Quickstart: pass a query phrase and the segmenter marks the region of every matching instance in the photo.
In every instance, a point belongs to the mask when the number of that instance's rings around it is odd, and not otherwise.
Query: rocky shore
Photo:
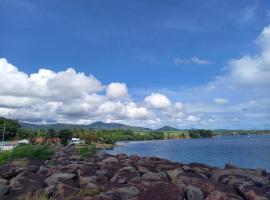
[[[0,199],[8,200],[21,199],[33,199],[88,200],[194,200],[244,200],[265,200],[270,199],[270,174],[262,169],[242,169],[231,165],[227,165],[222,169],[197,163],[186,164],[173,162],[163,159],[152,157],[141,157],[134,155],[129,156],[121,154],[115,156],[104,153],[98,153],[92,156],[86,158],[79,155],[74,146],[60,147],[51,159],[52,160],[42,161],[17,160],[0,167]]]

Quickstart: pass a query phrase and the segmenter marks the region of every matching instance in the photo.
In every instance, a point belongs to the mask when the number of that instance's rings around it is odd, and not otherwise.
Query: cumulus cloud
[[[249,87],[268,86],[270,85],[270,78],[269,80],[270,74],[270,26],[265,27],[260,35],[256,41],[256,44],[260,47],[261,51],[256,55],[245,55],[238,59],[233,59],[229,61],[228,73],[222,76],[217,77],[215,82],[210,83],[210,86],[222,85],[233,88],[247,86]]]
[[[11,64],[5,59],[1,57],[0,62],[0,106],[1,116],[19,119],[25,121],[43,123],[53,122],[80,123],[87,123],[99,120],[105,121],[130,120],[150,120],[155,121],[155,115],[143,105],[139,105],[129,99],[121,100],[121,98],[128,96],[128,89],[125,83],[121,83],[117,82],[111,83],[107,86],[102,85],[101,82],[91,75],[88,76],[83,73],[77,72],[71,67],[64,71],[57,72],[47,69],[39,69],[37,73],[27,74],[21,71],[15,66]],[[106,87],[106,96],[103,92]]]
[[[158,109],[164,109],[168,108],[172,105],[170,99],[169,101],[168,97],[162,94],[158,93],[152,93],[151,95],[146,97],[145,100],[145,101],[150,107]]]
[[[200,120],[200,118],[196,116],[192,115],[188,115],[187,120],[187,121],[196,122]]]
[[[174,106],[175,108],[181,110],[183,107],[183,103],[179,102],[176,102]]]
[[[197,57],[193,57],[189,59],[184,59],[178,58],[174,60],[174,62],[176,65],[187,64],[192,64],[203,65],[207,65],[212,63],[213,62],[203,59],[201,59]]]
[[[110,98],[120,98],[124,97],[128,95],[128,91],[127,87],[125,83],[120,83],[116,82],[118,83],[112,83],[108,85],[107,90],[107,96]]]
[[[212,101],[214,101],[214,103],[219,104],[224,104],[228,103],[228,100],[223,98],[216,98]]]

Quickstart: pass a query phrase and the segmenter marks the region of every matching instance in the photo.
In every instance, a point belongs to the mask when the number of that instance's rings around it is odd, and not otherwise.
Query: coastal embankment
[[[270,174],[266,171],[262,169],[243,169],[228,164],[223,168],[212,167],[207,165],[196,163],[185,164],[155,157],[140,157],[136,155],[132,155],[128,156],[124,154],[112,155],[100,152],[87,156],[82,156],[75,146],[69,145],[69,146],[57,148],[54,155],[49,159],[44,161],[23,159],[15,160],[0,167],[0,198],[4,200],[25,199],[43,199],[96,200],[183,200],[201,200],[205,199],[210,200],[266,200],[270,198]]]

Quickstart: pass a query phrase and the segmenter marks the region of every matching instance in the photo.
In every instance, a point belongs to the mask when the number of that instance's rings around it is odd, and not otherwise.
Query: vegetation
[[[200,129],[184,130],[180,130],[170,127],[166,126],[162,128],[157,131],[145,130],[139,131],[129,130],[124,127],[124,129],[99,129],[87,128],[80,126],[74,126],[77,128],[70,128],[70,126],[63,126],[67,128],[59,130],[50,128],[38,130],[30,129],[25,129],[21,128],[20,124],[15,120],[6,119],[0,116],[0,132],[2,132],[5,124],[5,140],[28,139],[31,141],[33,138],[40,137],[45,138],[45,142],[51,142],[50,138],[60,138],[61,143],[64,145],[68,144],[68,141],[73,137],[77,137],[83,139],[89,145],[93,143],[106,144],[114,144],[118,141],[146,140],[174,139],[185,138],[203,138],[212,137],[216,135],[230,135],[249,134],[253,134],[270,133],[270,131],[266,130],[265,131],[261,130],[251,130],[247,131],[243,130],[213,130],[215,131]],[[117,127],[119,125],[111,122],[110,127],[113,126]],[[94,123],[94,125],[100,125],[101,122],[97,123]]]
[[[70,130],[66,129],[62,130],[60,130],[58,136],[61,140],[61,142],[64,146],[68,144],[68,142],[72,137],[72,132]]]
[[[52,157],[53,153],[52,147],[51,149],[49,145],[36,145],[29,144],[25,145],[20,145],[13,149],[14,150],[6,151],[1,151],[0,154],[0,165],[2,165],[9,161],[14,160],[21,158],[26,158],[40,160],[47,160],[51,155]]]
[[[86,157],[88,157],[92,155],[96,152],[96,145],[94,144],[90,144],[92,145],[88,145],[81,148],[79,152],[81,156]]]
[[[212,131],[211,130],[197,129],[192,129],[194,130],[189,130],[189,136],[192,138],[206,138],[213,137],[214,135]]]
[[[5,139],[8,140],[12,138],[16,137],[16,134],[17,136],[21,127],[19,123],[18,122],[18,121],[8,119],[1,117],[0,118],[0,129],[2,134],[2,131],[5,127]]]

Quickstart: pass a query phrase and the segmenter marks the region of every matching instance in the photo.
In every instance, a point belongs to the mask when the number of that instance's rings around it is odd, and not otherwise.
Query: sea
[[[270,135],[238,135],[234,136],[224,136],[211,138],[197,139],[188,139],[166,140],[138,141],[126,142],[122,142],[112,150],[107,150],[107,153],[114,154],[118,154],[122,153],[130,155],[132,154],[136,154],[140,156],[151,156],[163,158],[173,161],[184,163],[202,163],[213,166],[222,167],[227,163],[235,165],[244,168],[261,168],[266,169],[269,173],[270,169]]]

